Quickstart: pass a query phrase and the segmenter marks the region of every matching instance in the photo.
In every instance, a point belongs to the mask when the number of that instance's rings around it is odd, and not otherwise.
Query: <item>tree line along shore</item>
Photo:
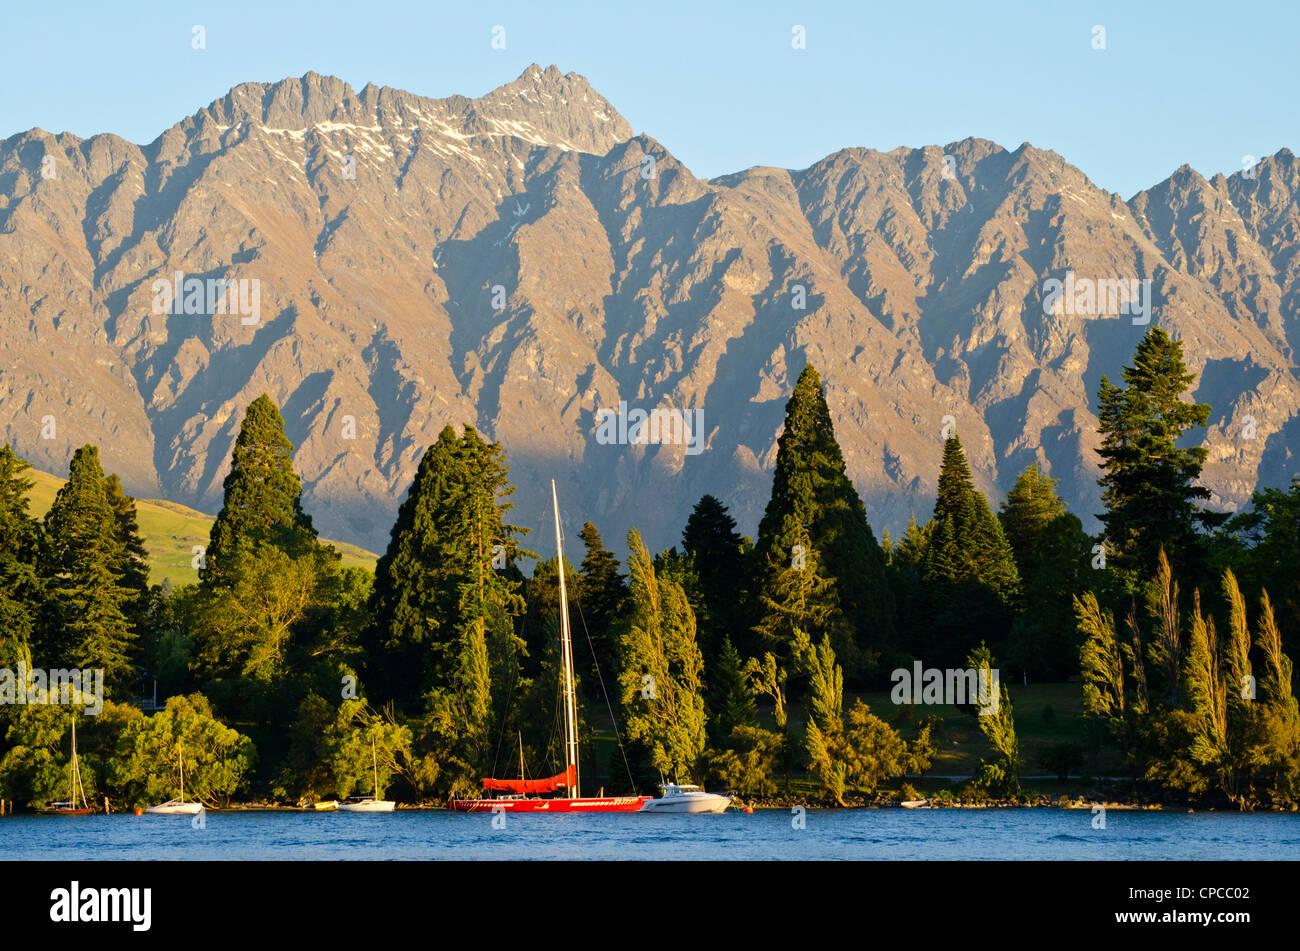
[[[875,534],[846,470],[819,375],[808,365],[787,402],[769,501],[754,540],[741,535],[722,501],[706,494],[684,518],[680,545],[652,554],[634,528],[620,562],[590,520],[581,528],[582,560],[567,564],[585,788],[649,791],[663,778],[723,788],[756,805],[929,803],[1074,805],[1091,800],[1180,808],[1295,809],[1300,795],[1300,732],[1292,660],[1300,627],[1300,483],[1259,489],[1241,513],[1214,512],[1198,479],[1209,452],[1184,438],[1210,419],[1211,407],[1193,402],[1181,343],[1151,329],[1116,383],[1103,376],[1098,393],[1101,533],[1091,536],[1037,464],[1029,464],[996,510],[976,488],[957,430],[945,431],[934,511],[896,538]],[[223,502],[192,584],[151,584],[135,502],[89,444],[74,452],[66,481],[41,520],[29,513],[29,463],[0,447],[0,670],[103,669],[103,707],[6,701],[0,673],[0,799],[37,809],[67,794],[73,720],[88,799],[123,810],[173,797],[183,754],[187,791],[214,808],[245,802],[293,804],[370,792],[376,759],[380,792],[409,805],[481,794],[481,776],[553,776],[560,753],[557,562],[528,551],[526,531],[512,524],[507,453],[470,426],[446,427],[424,454],[374,572],[341,558],[313,529],[278,407],[265,394],[248,406],[223,486]],[[979,672],[993,697],[898,702],[891,688],[918,661],[927,669]]]

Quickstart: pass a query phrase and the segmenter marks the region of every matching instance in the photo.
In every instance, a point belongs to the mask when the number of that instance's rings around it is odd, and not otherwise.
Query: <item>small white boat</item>
[[[718,814],[724,812],[732,802],[732,797],[705,792],[699,785],[665,783],[661,785],[663,796],[646,801],[639,811],[646,812],[696,814]]]
[[[196,815],[204,810],[202,803],[195,801],[185,801],[184,793],[183,750],[178,745],[178,758],[180,773],[180,798],[171,800],[160,804],[147,807],[145,811],[150,814],[173,815]]]
[[[395,808],[395,801],[377,800],[372,797],[355,797],[349,801],[338,803],[337,810],[348,812],[392,812]]]
[[[147,807],[145,811],[150,814],[177,815],[194,815],[202,812],[204,808],[200,802],[177,800],[170,800],[164,803]]]
[[[928,799],[920,799],[918,800],[909,800],[901,802],[901,807],[906,809],[925,808],[930,808],[929,801]]]
[[[370,797],[352,797],[348,801],[337,804],[337,811],[354,812],[392,812],[395,808],[395,802],[379,799],[379,793],[377,775],[377,756],[375,742],[372,736],[372,763],[374,771],[374,795]]]

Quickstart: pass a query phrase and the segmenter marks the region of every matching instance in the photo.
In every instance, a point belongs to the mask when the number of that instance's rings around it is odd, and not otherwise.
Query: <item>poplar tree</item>
[[[619,681],[627,737],[648,751],[651,766],[679,781],[689,781],[705,748],[706,718],[703,695],[702,658],[697,642],[695,617],[681,585],[656,575],[652,559],[637,530],[631,530],[627,539],[630,554],[628,609],[620,639],[621,671]]]
[[[810,364],[801,372],[787,405],[784,425],[778,446],[771,496],[760,524],[755,549],[758,590],[771,596],[778,576],[783,572],[802,533],[806,532],[822,561],[826,577],[835,582],[851,635],[834,644],[839,655],[855,677],[865,671],[876,653],[893,639],[895,607],[886,572],[884,557],[867,520],[863,504],[847,475],[843,456],[835,435],[820,376]]]

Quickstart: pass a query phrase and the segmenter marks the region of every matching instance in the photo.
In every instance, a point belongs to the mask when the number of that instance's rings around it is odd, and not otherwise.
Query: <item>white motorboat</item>
[[[395,808],[395,801],[379,799],[379,792],[377,774],[377,758],[375,741],[372,736],[372,764],[374,771],[374,795],[369,797],[353,797],[346,802],[337,803],[337,810],[347,812],[392,812]]]
[[[643,805],[640,811],[645,812],[700,814],[710,813],[715,814],[724,812],[732,802],[732,797],[705,792],[699,785],[665,783],[660,785],[664,793],[661,797],[649,800]]]

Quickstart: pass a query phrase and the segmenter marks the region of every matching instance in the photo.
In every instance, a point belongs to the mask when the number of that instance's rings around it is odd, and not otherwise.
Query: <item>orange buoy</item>
[[[143,815],[143,809],[140,807],[136,807],[134,810],[134,815],[139,816]]]
[[[753,814],[754,810],[752,806],[747,806],[743,809],[745,814]]]

